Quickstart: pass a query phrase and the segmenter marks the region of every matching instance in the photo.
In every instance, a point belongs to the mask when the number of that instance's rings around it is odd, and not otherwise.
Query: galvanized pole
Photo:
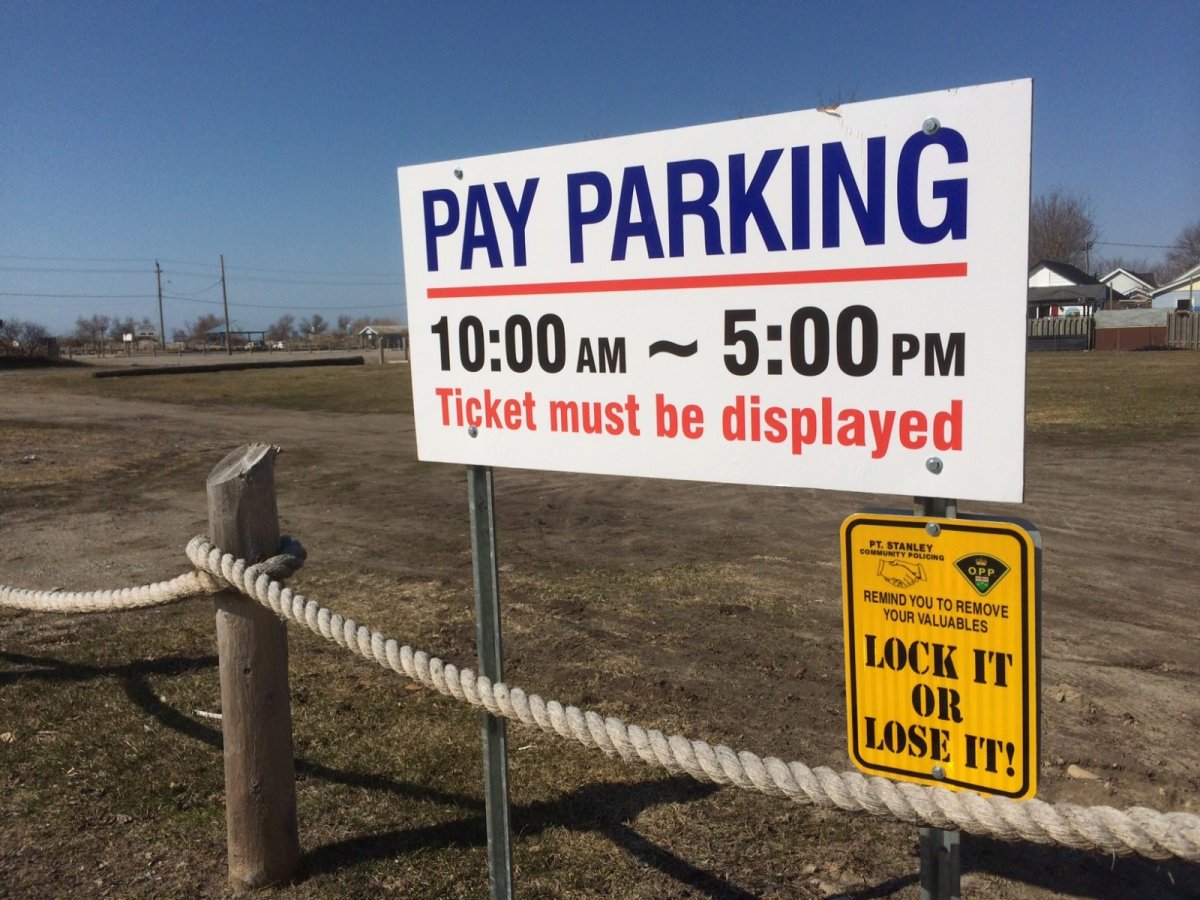
[[[502,645],[496,547],[492,469],[484,466],[468,466],[468,480],[475,590],[477,646],[480,672],[494,683],[502,681]],[[483,711],[481,717],[484,758],[485,796],[490,897],[494,900],[510,900],[513,896],[511,834],[508,795],[505,720]]]
[[[961,888],[960,831],[921,827],[919,831],[919,840],[921,867],[920,878],[920,900],[961,900]],[[916,515],[943,518],[957,518],[957,503],[955,499],[917,497],[914,502]]]

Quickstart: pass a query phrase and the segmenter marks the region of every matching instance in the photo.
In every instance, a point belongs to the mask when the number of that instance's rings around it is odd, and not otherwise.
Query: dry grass
[[[65,618],[4,613],[0,624],[0,895],[19,897],[226,897],[220,727],[195,711],[220,708],[210,606],[195,600],[173,607],[115,617]],[[519,725],[509,730],[517,890],[527,897],[740,897],[916,896],[913,828],[811,809],[619,763]],[[486,897],[486,865],[478,714],[361,661],[306,633],[291,631],[291,678],[303,868],[298,884],[266,892],[266,897]],[[787,561],[747,558],[745,565],[669,566],[635,576],[616,566],[566,574],[535,569],[505,575],[506,609],[517,654],[513,671],[535,691],[554,674],[574,687],[564,702],[601,701],[618,716],[639,698],[639,680],[670,659],[680,690],[656,696],[652,724],[734,742],[740,737],[736,711],[695,721],[696,694],[722,673],[720,658],[688,662],[655,619],[656,609],[714,617],[756,616],[769,624],[812,616],[816,599],[760,574]],[[1028,422],[1035,439],[1057,441],[1083,430],[1116,442],[1152,444],[1154,436],[1200,432],[1200,354],[1034,354],[1029,363]],[[5,390],[84,393],[164,402],[359,412],[411,411],[407,366],[93,380],[77,372],[5,374]],[[4,425],[0,429],[0,514],[33,496],[52,503],[82,483],[98,493],[130,484],[140,470],[197,471],[196,449],[160,445],[131,426]],[[408,580],[358,571],[328,549],[320,566],[297,577],[297,588],[394,636],[466,664],[475,658],[469,573]],[[792,662],[760,653],[751,635],[731,652],[762,670],[770,693],[803,677]],[[645,651],[607,657],[600,672],[586,641],[627,645],[642,635]],[[1032,882],[1066,859],[1026,847],[1020,856]],[[841,730],[840,710],[797,709],[798,721],[823,716]],[[576,609],[585,609],[602,633],[582,634]],[[814,640],[805,657],[841,653]],[[36,468],[21,459],[53,454],[53,466]],[[623,684],[623,702],[592,695]],[[533,634],[534,618],[553,623],[548,637]],[[1073,872],[1092,863],[1081,855],[1068,857]],[[129,453],[104,453],[117,440]],[[1144,896],[1172,896],[1162,887]],[[289,466],[305,460],[292,450]]]
[[[1060,441],[1081,433],[1105,436],[1115,442],[1128,442],[1167,437],[1200,429],[1200,353],[1180,351],[1176,352],[1043,353],[1029,354],[1027,386],[1027,425],[1030,436]]]
[[[8,735],[0,745],[0,771],[7,799],[0,823],[0,886],[12,896],[223,896],[223,792],[218,724],[196,713],[221,707],[207,602],[191,601],[179,606],[113,618],[63,619],[5,616],[0,663],[0,728]],[[431,694],[302,631],[291,631],[291,679],[303,867],[300,884],[267,896],[367,898],[390,892],[415,897],[485,897],[486,841],[482,812],[478,716],[460,703]],[[907,843],[905,827],[804,809],[623,764],[520,725],[508,728],[517,880],[522,897],[808,896],[814,871],[792,852],[797,839],[822,847],[840,884],[865,884],[875,862],[855,858],[854,845],[862,840]],[[435,584],[404,586],[327,567],[297,585],[354,615],[461,660],[470,660],[471,610],[461,597]],[[754,881],[720,873],[731,843],[760,874]],[[656,724],[679,726],[683,708]]]
[[[92,378],[92,370],[76,368],[25,373],[10,373],[5,376],[8,389],[51,393],[57,391],[100,395],[111,398],[185,404],[198,407],[221,406],[240,406],[362,414],[377,413],[412,413],[411,382],[407,365],[365,365],[361,366],[222,371],[100,379]]]
[[[213,450],[208,446],[187,445],[170,437],[149,433],[137,422],[119,421],[103,426],[93,423],[7,422],[0,430],[0,512],[34,505],[48,507],[80,502],[82,494],[98,499],[102,492],[132,489],[145,472],[154,471],[157,484],[191,475]],[[124,453],[114,455],[110,450],[116,441],[120,443]]]
[[[1200,354],[1183,352],[1035,353],[1028,356],[1027,389],[1027,424],[1031,437],[1066,437],[1079,431],[1110,433],[1115,440],[1143,439],[1146,428],[1161,436],[1200,428]],[[406,365],[369,365],[361,367],[247,371],[95,380],[88,369],[6,374],[4,389],[51,393],[57,391],[200,406],[240,406],[350,413],[412,412],[411,383]]]

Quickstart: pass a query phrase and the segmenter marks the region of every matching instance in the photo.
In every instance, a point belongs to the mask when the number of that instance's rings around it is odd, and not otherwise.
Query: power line
[[[188,261],[164,258],[160,258],[159,262],[169,263],[177,265],[184,265],[214,269],[219,269],[219,265],[211,263],[194,261]]]
[[[343,281],[281,278],[247,275],[238,276],[238,282],[333,287],[398,287],[405,283],[401,280],[374,281],[370,280],[353,280]],[[82,274],[131,275],[153,274],[152,268],[148,273],[140,269],[74,268],[18,266],[0,266],[0,271],[31,273],[72,275]],[[211,273],[194,273],[169,270],[172,277],[211,277]]]
[[[0,271],[66,274],[146,274],[144,270],[136,269],[105,269],[83,268],[58,268],[11,266],[0,266]]]
[[[237,280],[240,283],[245,282],[258,283],[326,286],[357,287],[382,286],[401,286],[404,281],[321,281],[274,278],[259,276],[239,276]],[[232,270],[234,266],[227,267]]]
[[[227,270],[289,275],[309,275],[327,277],[394,279],[398,277],[397,272],[356,272],[317,270],[298,270],[282,268],[228,265]],[[148,268],[156,261],[152,258],[120,257],[34,256],[0,253],[0,259],[42,262],[100,262],[123,263],[145,263]],[[219,269],[219,265],[205,262],[181,260],[168,258],[159,258],[158,262],[209,269],[214,271]],[[12,271],[44,271],[40,269],[8,269]],[[65,269],[64,271],[92,271],[81,269]],[[129,272],[131,270],[99,270]],[[135,274],[140,274],[142,270],[136,270]],[[186,273],[194,275],[198,273]]]
[[[234,301],[230,305],[238,308],[310,311],[347,311],[397,308],[403,305],[400,301],[384,304],[322,305],[279,305],[247,303]],[[76,294],[13,292],[0,292],[0,296],[33,299],[78,299],[101,300],[133,300],[154,299],[157,294]],[[163,298],[181,302],[220,305],[221,301],[164,292]]]
[[[398,307],[402,305],[399,301],[386,304],[360,304],[340,306],[326,305],[315,306],[258,304],[235,301],[230,301],[230,307],[257,309],[316,311],[342,311],[376,309],[389,309]],[[182,296],[164,293],[164,299],[170,299],[184,302],[201,303],[211,305],[221,305],[221,301]]]
[[[295,270],[229,265],[226,269],[233,270],[265,272],[279,274],[310,275],[336,277],[392,278],[398,277],[395,272],[379,273],[368,273],[356,272]]]
[[[155,297],[155,294],[74,294],[40,293],[8,292],[0,292],[0,296],[24,298],[71,299],[146,299]]]
[[[198,303],[210,305],[221,305],[221,301],[171,294],[163,292],[163,298],[183,302]]]
[[[201,294],[213,289],[221,283],[219,277],[218,279],[206,287],[196,291],[188,291],[190,292],[179,291],[178,293],[191,296]],[[170,273],[174,275],[179,273]]]
[[[88,262],[135,262],[152,263],[153,259],[116,257],[82,257],[60,256],[33,256],[9,254],[0,254],[0,259],[10,259],[34,261],[65,261]]]
[[[1146,249],[1185,249],[1183,245],[1159,245],[1135,243],[1096,241],[1094,244],[1104,246],[1113,246],[1130,247]]]

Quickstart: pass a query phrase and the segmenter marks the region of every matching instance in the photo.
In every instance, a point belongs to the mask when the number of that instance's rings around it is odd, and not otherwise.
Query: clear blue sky
[[[259,328],[284,314],[404,316],[396,166],[806,108],[836,100],[869,99],[1024,77],[1035,79],[1033,191],[1059,187],[1091,196],[1102,242],[1169,245],[1185,225],[1200,218],[1200,1],[1113,2],[913,3],[522,2],[460,3],[0,2],[0,316],[35,320],[69,333],[77,316],[99,313],[157,320],[153,260],[163,261],[168,329],[220,308],[219,255],[225,254],[232,317]],[[1158,260],[1161,249],[1102,245],[1100,253]]]

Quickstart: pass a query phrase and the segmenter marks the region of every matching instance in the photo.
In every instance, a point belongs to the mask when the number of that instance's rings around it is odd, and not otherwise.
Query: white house
[[[1028,319],[1068,315],[1090,315],[1108,299],[1109,289],[1094,277],[1069,264],[1047,260],[1041,260],[1031,268],[1028,281],[1027,310]]]
[[[1180,309],[1200,312],[1200,264],[1186,271],[1176,279],[1153,292],[1152,297],[1153,308]]]
[[[1153,276],[1147,273],[1138,273],[1122,268],[1117,268],[1099,279],[1101,284],[1109,287],[1111,291],[1126,296],[1128,304],[1149,305],[1156,286],[1153,282]]]
[[[1049,260],[1041,260],[1030,269],[1028,287],[1033,288],[1067,287],[1083,285],[1094,285],[1099,283],[1096,278],[1084,272],[1071,264]]]

